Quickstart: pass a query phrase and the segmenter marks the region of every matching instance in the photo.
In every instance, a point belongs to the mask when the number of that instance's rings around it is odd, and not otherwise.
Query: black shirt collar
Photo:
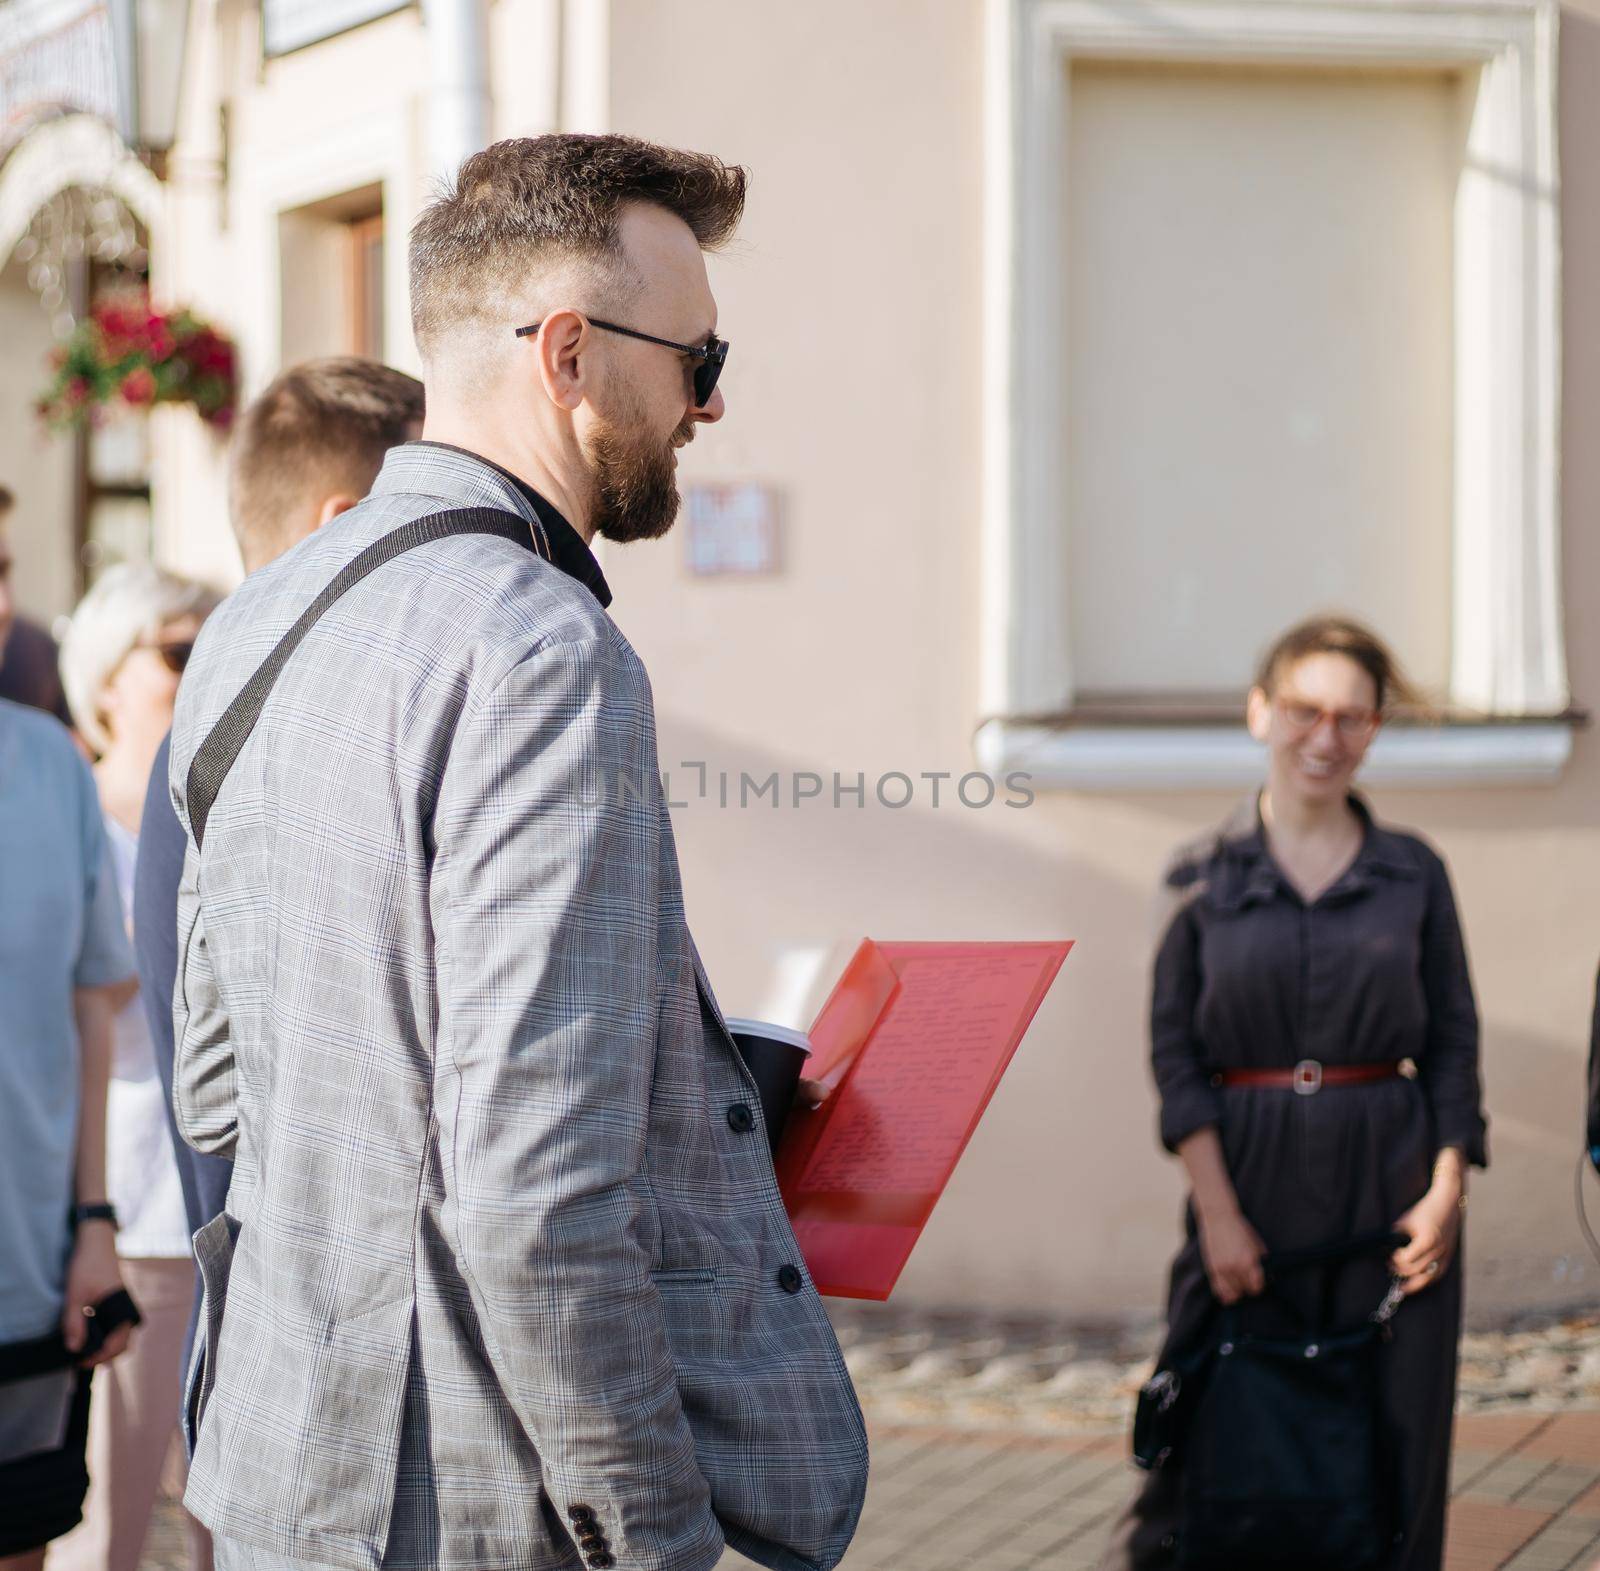
[[[555,507],[518,476],[480,454],[451,444],[433,441],[420,441],[415,445],[440,448],[470,457],[492,469],[515,487],[531,508],[543,533],[548,552],[541,551],[556,567],[588,588],[603,608],[610,607],[613,596],[598,562],[583,538]]]
[[[1262,791],[1257,791],[1241,803],[1222,828],[1219,844],[1235,863],[1231,886],[1222,899],[1247,903],[1253,899],[1269,898],[1288,885],[1271,854],[1261,810]],[[1352,790],[1346,799],[1362,828],[1362,845],[1351,865],[1321,898],[1350,896],[1368,887],[1374,874],[1413,878],[1419,873],[1415,858],[1408,853],[1403,839],[1378,823],[1364,797]]]

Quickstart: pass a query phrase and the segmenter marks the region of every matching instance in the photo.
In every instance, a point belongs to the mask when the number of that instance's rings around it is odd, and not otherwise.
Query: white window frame
[[[1070,723],[1074,690],[1066,592],[1071,543],[1059,462],[1066,376],[1060,284],[1070,257],[1062,193],[1067,157],[1069,65],[1075,59],[1479,70],[1480,82],[1456,208],[1452,706],[1486,716],[1466,745],[1452,729],[1390,733],[1388,775],[1395,783],[1438,784],[1553,779],[1570,755],[1569,698],[1562,621],[1559,521],[1560,279],[1556,112],[1558,5],[1544,0],[990,0],[986,95],[986,393],[984,547],[980,756],[988,768],[1031,768],[1041,784],[1195,785],[1248,782],[1260,761],[1246,745],[1227,769],[1224,728],[1114,726],[1090,731]]]

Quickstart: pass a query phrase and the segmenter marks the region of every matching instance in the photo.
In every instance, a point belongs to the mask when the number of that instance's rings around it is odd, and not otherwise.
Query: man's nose
[[[689,419],[695,423],[715,423],[724,417],[726,406],[723,391],[719,387],[714,389],[711,398],[705,406],[690,408]]]

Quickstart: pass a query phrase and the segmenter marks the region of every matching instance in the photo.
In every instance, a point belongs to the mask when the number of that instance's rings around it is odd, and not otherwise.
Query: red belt
[[[1215,1087],[1290,1089],[1301,1095],[1314,1095],[1323,1088],[1372,1083],[1406,1076],[1402,1061],[1354,1065],[1325,1066],[1315,1060],[1304,1060],[1291,1069],[1240,1069],[1222,1070],[1211,1074],[1211,1084]]]

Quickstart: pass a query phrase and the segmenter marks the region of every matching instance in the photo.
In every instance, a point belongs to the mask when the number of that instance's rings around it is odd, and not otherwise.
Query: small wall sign
[[[689,573],[699,576],[760,575],[777,573],[780,565],[777,495],[771,487],[750,483],[717,484],[695,483],[685,487],[686,530]]]

